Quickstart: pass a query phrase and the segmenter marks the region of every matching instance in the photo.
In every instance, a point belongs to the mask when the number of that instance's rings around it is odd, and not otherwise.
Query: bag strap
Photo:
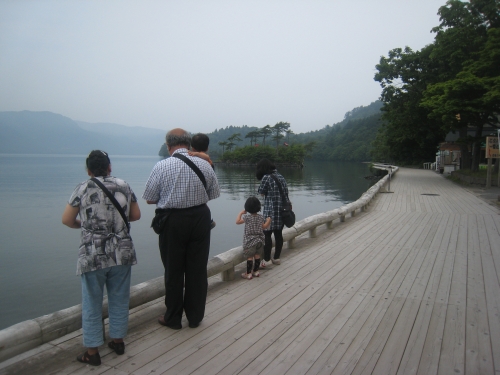
[[[114,196],[97,178],[91,178],[90,180],[97,184],[101,189],[107,196],[118,211],[127,227],[128,232],[130,233],[130,224],[127,218],[123,209]]]
[[[185,162],[197,175],[203,184],[203,185],[206,191],[207,189],[207,185],[206,180],[203,174],[197,166],[189,159],[185,156],[179,153],[175,153],[173,156]]]
[[[288,204],[289,200],[287,196],[285,194],[281,183],[277,177],[273,174],[270,174],[270,176],[274,179],[277,184],[282,200],[283,205],[284,205]]]

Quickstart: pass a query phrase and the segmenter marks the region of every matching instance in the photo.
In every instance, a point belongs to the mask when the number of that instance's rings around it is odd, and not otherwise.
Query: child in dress
[[[192,137],[191,142],[191,150],[187,152],[190,156],[194,156],[202,159],[208,162],[214,170],[214,165],[207,153],[209,144],[209,137],[205,134],[201,133],[197,133]],[[210,229],[212,229],[216,226],[216,222],[212,218],[211,225]]]
[[[254,277],[259,277],[260,256],[259,251],[263,246],[265,239],[263,230],[269,227],[271,223],[271,218],[264,219],[264,217],[258,213],[261,209],[260,201],[255,197],[249,197],[245,203],[245,209],[239,213],[236,220],[236,224],[241,224],[245,223],[243,242],[243,253],[247,260],[247,271],[241,275],[244,278],[250,280]]]

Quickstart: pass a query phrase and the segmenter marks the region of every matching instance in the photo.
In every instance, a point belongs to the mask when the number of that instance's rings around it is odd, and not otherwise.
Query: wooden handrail
[[[0,362],[4,361],[26,351],[75,331],[82,327],[82,309],[80,304],[54,313],[16,324],[0,331]],[[326,224],[329,229],[333,222],[338,219],[343,223],[348,214],[354,216],[357,210],[364,211],[368,205],[377,194],[397,171],[398,167],[381,164],[374,164],[375,168],[388,170],[389,174],[380,180],[369,189],[356,201],[333,210],[308,217],[300,221],[296,222],[294,226],[283,230],[283,239],[288,242],[288,247],[293,249],[295,238],[308,231],[310,237],[316,237],[316,228],[321,225]],[[208,277],[221,273],[223,282],[234,279],[235,267],[247,259],[243,256],[243,248],[239,246],[210,258],[207,265]],[[131,287],[129,308],[131,309],[164,296],[165,292],[163,276],[156,278]],[[108,302],[106,296],[103,302],[103,320],[108,317]]]

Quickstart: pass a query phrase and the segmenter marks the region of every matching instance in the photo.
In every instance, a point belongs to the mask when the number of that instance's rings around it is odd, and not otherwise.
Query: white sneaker
[[[241,277],[245,279],[250,280],[252,279],[252,274],[250,273],[246,274],[248,273],[243,273],[242,272]]]
[[[272,261],[271,260],[267,261],[265,261],[264,259],[261,261],[260,268],[265,268],[271,265],[272,263]]]
[[[276,265],[280,265],[281,263],[280,259],[272,259],[272,263]]]
[[[254,271],[253,273],[252,271],[252,276],[255,277],[259,277],[260,276],[260,272],[258,271]]]

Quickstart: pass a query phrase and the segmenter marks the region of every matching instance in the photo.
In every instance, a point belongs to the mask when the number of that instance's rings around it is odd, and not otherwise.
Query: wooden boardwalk
[[[0,364],[0,374],[201,374],[500,374],[500,217],[497,209],[431,171],[401,169],[391,183],[392,193],[378,195],[366,212],[334,225],[333,229],[319,228],[317,238],[299,237],[293,250],[284,249],[282,265],[263,271],[260,278],[223,282],[211,279],[205,319],[197,329],[186,328],[174,331],[156,324],[156,318],[164,309],[161,299],[133,311],[125,355],[117,356],[105,347],[101,349],[103,365],[91,368],[75,361],[74,357],[82,351],[80,331]]]

